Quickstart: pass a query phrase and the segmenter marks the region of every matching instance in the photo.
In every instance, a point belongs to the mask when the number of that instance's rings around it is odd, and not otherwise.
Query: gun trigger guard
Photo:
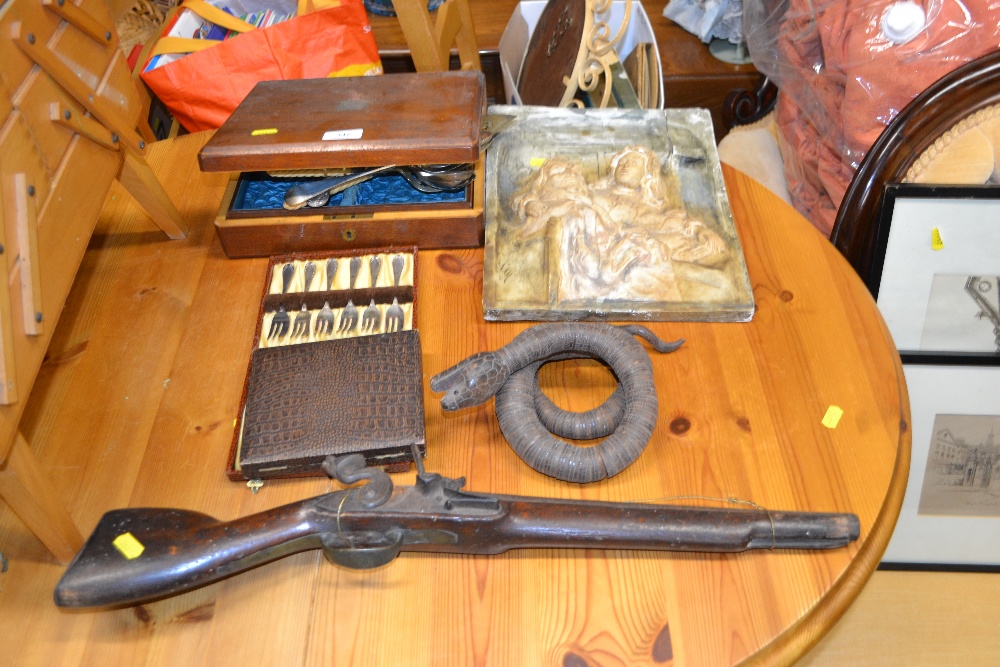
[[[331,548],[323,547],[324,554],[329,561],[335,564],[352,569],[372,569],[389,563],[399,555],[403,544],[403,531],[391,531],[385,535],[394,541],[386,545],[353,548],[347,547]]]
[[[365,509],[373,509],[382,505],[392,496],[393,484],[389,475],[379,468],[367,467],[363,454],[352,454],[340,457],[328,456],[322,466],[327,475],[336,479],[346,485],[362,481],[367,481],[364,485],[358,488],[352,495],[351,502]]]

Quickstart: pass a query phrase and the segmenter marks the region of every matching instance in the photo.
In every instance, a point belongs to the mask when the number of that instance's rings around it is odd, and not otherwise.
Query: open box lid
[[[372,167],[396,164],[458,163],[475,162],[479,156],[480,125],[485,99],[485,81],[481,72],[456,71],[448,72],[259,82],[198,154],[202,171],[254,171],[351,167]]]

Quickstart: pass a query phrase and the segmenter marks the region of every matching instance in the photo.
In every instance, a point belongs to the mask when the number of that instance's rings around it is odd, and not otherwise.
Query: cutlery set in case
[[[256,334],[227,473],[232,480],[324,475],[321,465],[326,456],[361,452],[371,466],[383,466],[392,471],[407,470],[412,461],[411,444],[424,451],[425,443],[420,342],[416,326],[416,247],[290,255],[270,258]]]
[[[481,141],[492,136],[492,124],[484,119],[485,83],[480,72],[445,72],[424,74],[260,82],[198,154],[202,171],[233,171],[215,224],[220,241],[229,257],[271,256],[228,468],[229,478],[250,480],[326,474],[319,467],[329,454],[364,453],[368,465],[403,471],[412,463],[411,444],[425,451],[421,355],[416,323],[416,248],[475,247],[483,245],[484,176]]]
[[[423,248],[476,247],[483,245],[484,164],[480,154],[481,126],[486,87],[481,72],[454,72],[260,82],[202,149],[199,160],[202,171],[233,171],[215,223],[222,247],[229,257],[267,256],[284,253],[365,247],[418,245]],[[288,193],[312,188],[317,181],[375,168],[379,173],[329,197],[293,198]]]

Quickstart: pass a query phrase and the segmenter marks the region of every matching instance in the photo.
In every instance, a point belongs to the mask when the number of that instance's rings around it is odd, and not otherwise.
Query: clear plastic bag
[[[825,234],[831,231],[839,205],[855,170],[880,133],[908,102],[940,77],[983,54],[1000,48],[1000,0],[744,0],[744,22],[749,50],[757,69],[771,78],[779,88],[777,119],[779,141],[793,204]]]

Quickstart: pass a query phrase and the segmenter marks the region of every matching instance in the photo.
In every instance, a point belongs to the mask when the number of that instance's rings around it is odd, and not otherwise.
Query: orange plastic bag
[[[311,6],[333,5],[323,9],[288,19],[260,29],[201,0],[187,0],[164,28],[141,75],[143,80],[177,120],[190,132],[218,128],[259,81],[382,74],[381,63],[362,0],[324,0]],[[233,31],[242,33],[224,40],[190,39],[191,26],[203,25],[206,21],[220,27],[222,32]],[[285,1],[289,13],[294,13],[297,7],[305,4]],[[281,0],[273,2],[280,12]]]

